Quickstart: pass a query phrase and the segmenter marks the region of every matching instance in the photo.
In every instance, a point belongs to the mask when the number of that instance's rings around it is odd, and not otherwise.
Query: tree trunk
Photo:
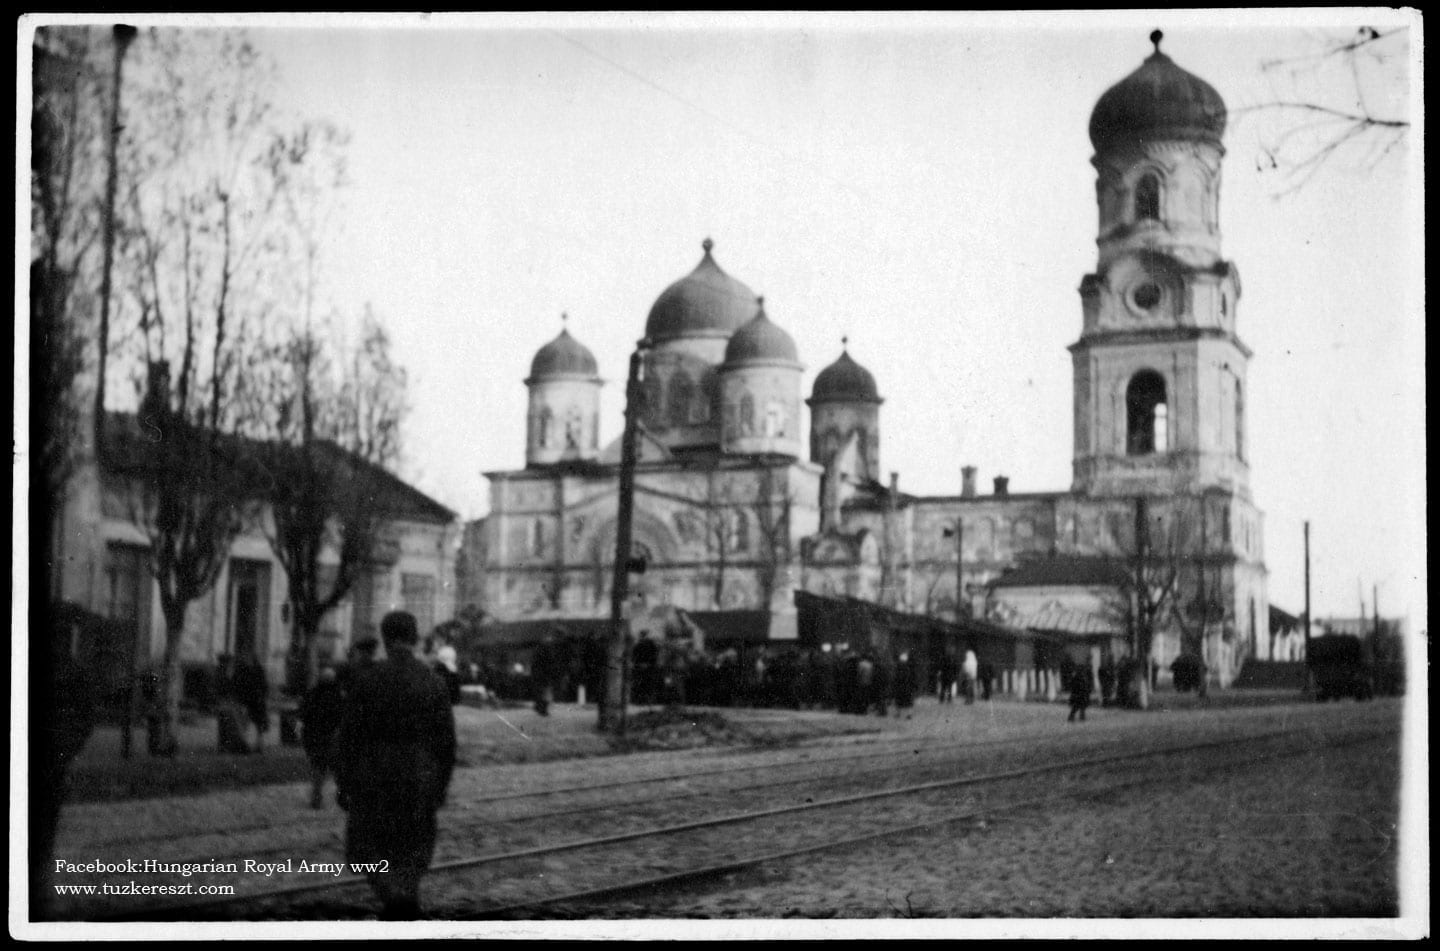
[[[319,617],[308,617],[309,612],[296,611],[294,630],[290,647],[290,658],[287,667],[287,691],[296,695],[307,693],[318,681],[318,637]]]
[[[1136,690],[1135,695],[1137,710],[1148,710],[1150,699],[1150,659],[1148,651],[1145,657],[1137,661],[1136,682]]]
[[[180,642],[184,631],[185,606],[181,605],[177,608],[168,608],[164,611],[166,626],[166,641],[160,669],[155,676],[154,697],[146,712],[148,752],[153,756],[173,756],[178,748],[177,726],[181,693],[180,671],[177,664]]]

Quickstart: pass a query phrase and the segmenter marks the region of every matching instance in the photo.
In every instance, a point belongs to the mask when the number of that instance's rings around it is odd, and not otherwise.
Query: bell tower
[[[1136,71],[1106,92],[1097,103],[1090,122],[1098,210],[1097,269],[1080,282],[1083,318],[1081,338],[1071,346],[1074,386],[1074,491],[1080,495],[1119,496],[1153,492],[1176,493],[1218,488],[1249,497],[1244,415],[1249,351],[1235,334],[1240,284],[1235,268],[1221,257],[1218,212],[1226,108],[1211,85],[1180,68],[1160,50],[1161,33],[1150,34],[1155,50]]]

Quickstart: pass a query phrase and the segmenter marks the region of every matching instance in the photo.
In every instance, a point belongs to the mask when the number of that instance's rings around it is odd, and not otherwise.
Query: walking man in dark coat
[[[269,727],[268,693],[269,687],[265,671],[252,654],[245,654],[239,658],[234,674],[234,690],[236,699],[244,708],[255,730],[254,753],[263,752],[264,737]]]
[[[318,809],[323,806],[323,790],[326,778],[333,765],[335,740],[341,724],[344,694],[334,666],[321,667],[318,681],[305,696],[300,709],[302,725],[302,746],[311,768],[311,808]]]
[[[375,863],[366,875],[384,906],[384,918],[395,920],[420,918],[419,883],[433,856],[436,834],[436,812],[444,803],[455,760],[456,744],[454,717],[443,682],[413,655],[419,636],[414,616],[406,612],[391,612],[382,620],[381,629],[387,660],[356,672],[348,688],[337,751],[336,773],[342,807],[347,810],[346,860],[351,863]]]
[[[1090,703],[1092,690],[1092,679],[1091,670],[1087,667],[1082,668],[1077,666],[1071,670],[1069,683],[1070,691],[1070,712],[1067,723],[1075,721],[1078,713],[1079,720],[1084,721],[1086,717],[1086,711]]]

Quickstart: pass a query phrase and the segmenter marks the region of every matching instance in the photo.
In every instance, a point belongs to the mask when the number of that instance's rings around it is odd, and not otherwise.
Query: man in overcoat
[[[456,744],[454,716],[444,683],[413,654],[419,637],[415,618],[407,612],[391,612],[382,621],[381,628],[387,659],[355,672],[347,690],[337,751],[336,776],[341,806],[347,810],[346,857],[348,862],[380,865],[365,871],[388,919],[420,918],[419,883],[433,856],[436,836],[436,813],[444,803],[455,760]]]

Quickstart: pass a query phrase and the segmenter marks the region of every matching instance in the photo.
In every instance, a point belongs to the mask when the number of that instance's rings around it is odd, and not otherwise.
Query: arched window
[[[734,512],[730,527],[731,531],[731,551],[742,552],[749,550],[749,524],[746,512],[738,510]]]
[[[1135,375],[1128,385],[1126,395],[1127,417],[1127,437],[1126,450],[1128,455],[1143,455],[1166,451],[1167,447],[1165,440],[1157,440],[1157,436],[1168,423],[1168,409],[1166,401],[1166,388],[1163,378],[1153,370],[1143,370]]]
[[[740,435],[749,436],[754,434],[755,416],[754,400],[748,392],[742,396],[740,403]]]
[[[669,384],[668,399],[668,408],[670,421],[673,426],[685,426],[689,420],[690,407],[694,396],[694,386],[688,375],[681,371],[672,376]]]
[[[1234,393],[1235,413],[1235,450],[1237,457],[1242,460],[1245,458],[1244,449],[1244,412],[1243,391],[1240,379],[1235,379],[1234,383],[1235,389]]]
[[[648,372],[643,384],[644,416],[653,425],[662,427],[664,422],[663,409],[663,398],[662,385],[659,377],[652,372]]]
[[[531,549],[533,555],[543,555],[545,550],[545,529],[544,522],[538,519],[532,523]]]
[[[771,401],[766,406],[763,422],[763,435],[769,438],[779,438],[784,436],[784,410],[779,402]]]
[[[566,414],[565,436],[567,449],[580,449],[583,436],[583,416],[581,410],[576,407],[571,407]]]
[[[1135,221],[1160,220],[1160,184],[1158,176],[1153,173],[1146,173],[1137,182],[1135,190]]]
[[[553,421],[553,412],[549,406],[542,408],[539,416],[537,444],[541,447],[547,447],[550,443],[552,437]]]

